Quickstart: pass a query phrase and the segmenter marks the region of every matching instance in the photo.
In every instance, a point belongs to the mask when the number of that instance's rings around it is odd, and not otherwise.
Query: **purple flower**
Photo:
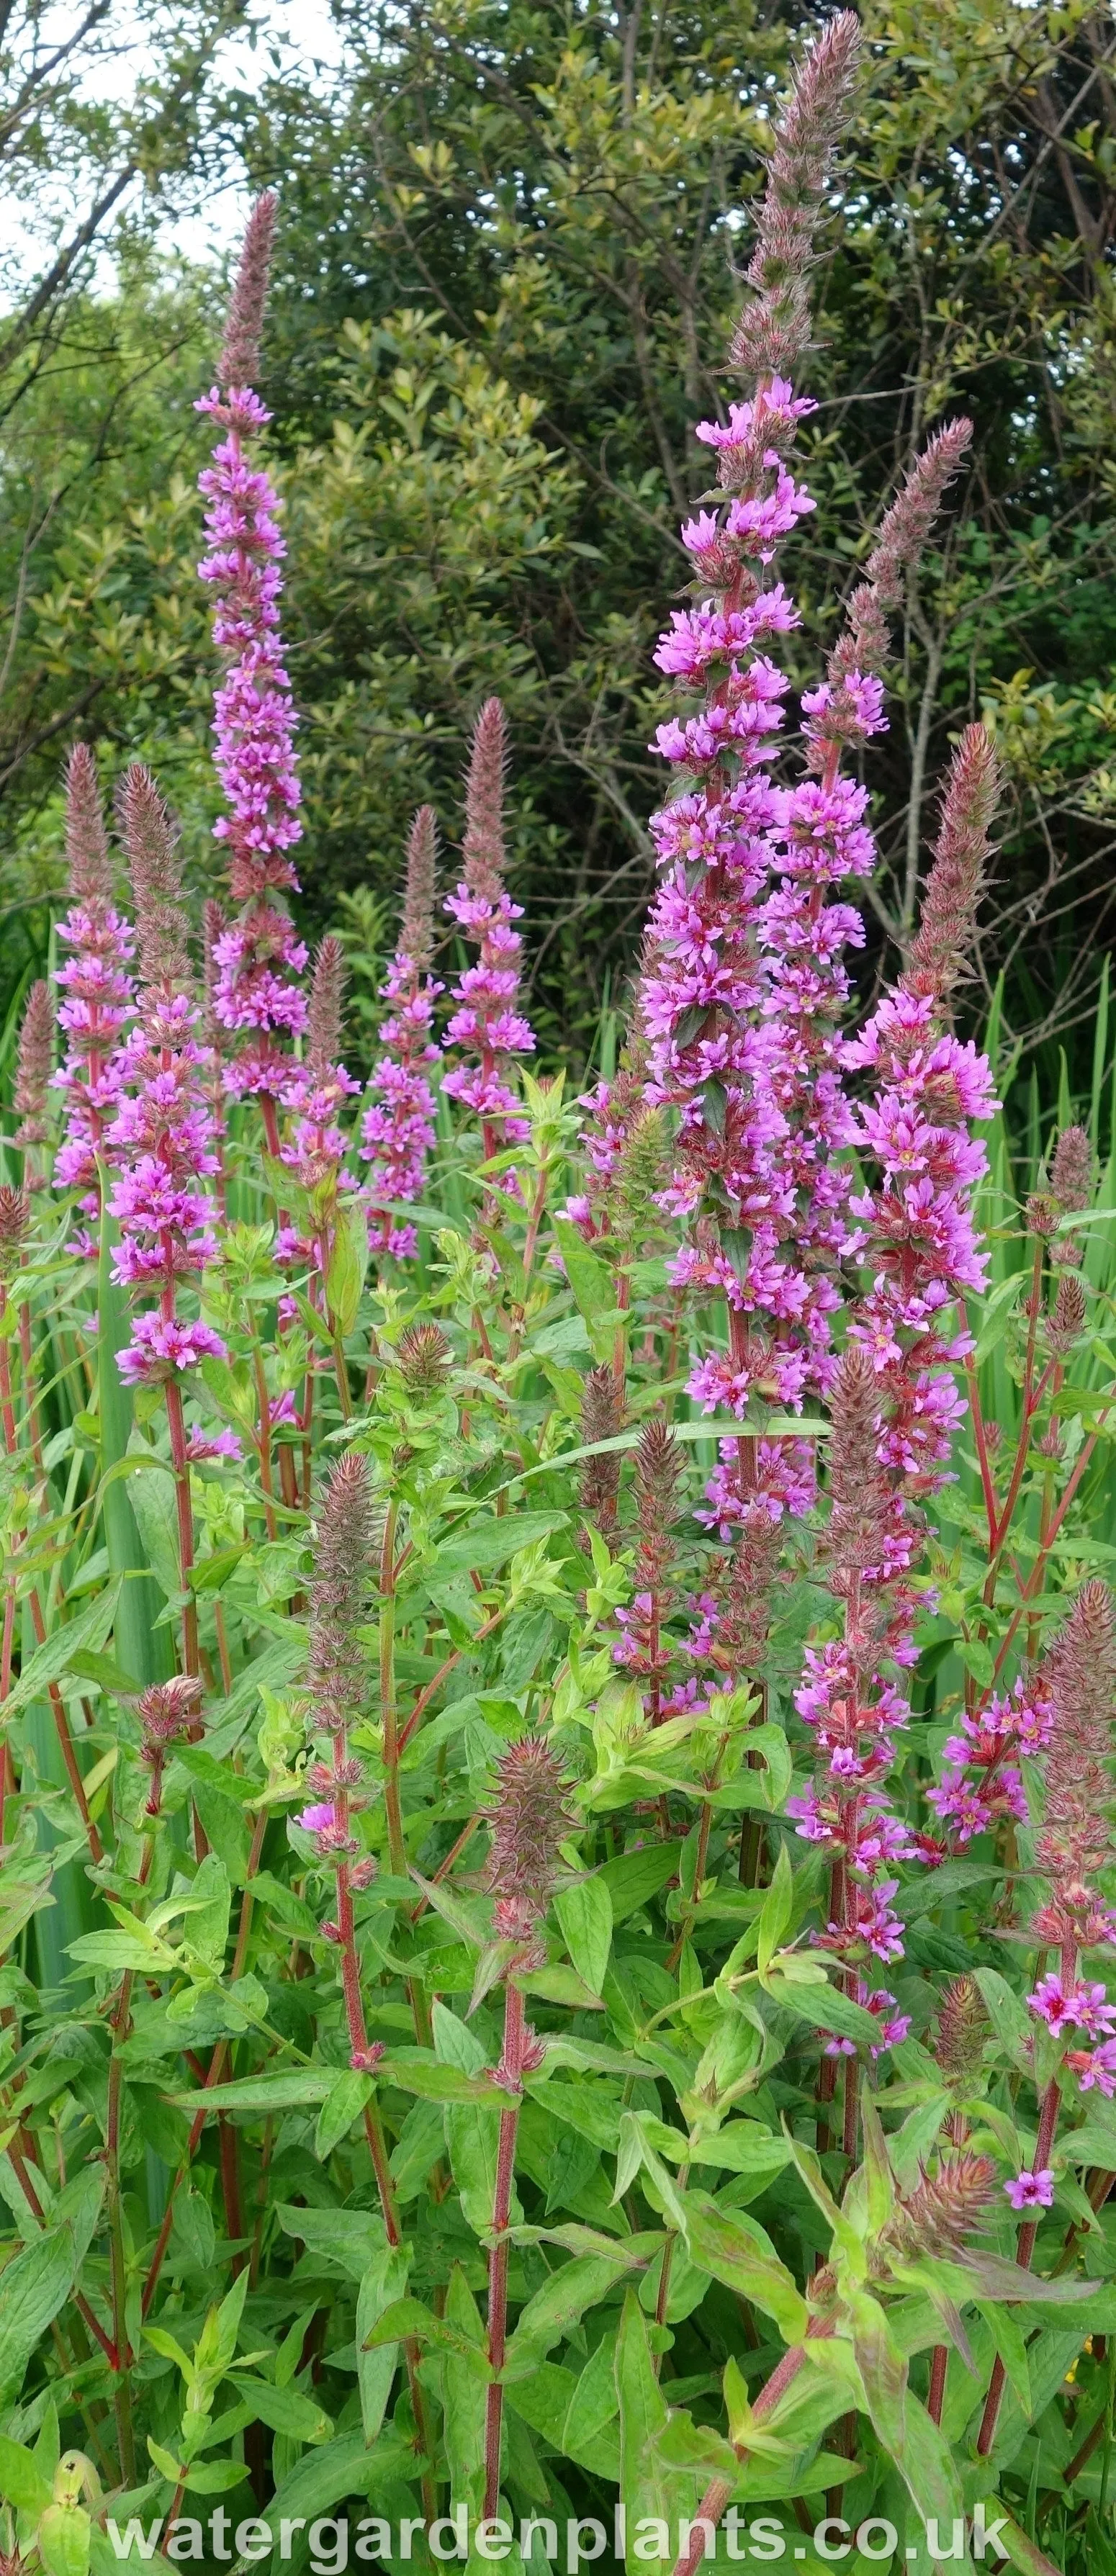
[[[417,1232],[411,1225],[400,1226],[387,1212],[387,1202],[412,1202],[421,1195],[429,1152],[434,1140],[434,1095],[425,1069],[440,1058],[431,1034],[435,999],[444,987],[429,975],[436,858],[436,821],[432,807],[419,808],[409,835],[406,893],[401,939],[381,992],[392,1007],[378,1032],[382,1054],[373,1069],[369,1087],[371,1099],[362,1121],[362,1157],[371,1167],[370,1240],[374,1249],[404,1259],[417,1249]]]
[[[1105,2040],[1092,2051],[1072,2051],[1067,2053],[1066,2064],[1076,2073],[1080,2089],[1084,2093],[1096,2088],[1106,2100],[1116,2097],[1116,2038]]]
[[[1055,2037],[1071,2029],[1081,2029],[1089,2039],[1108,2038],[1116,2025],[1116,2006],[1109,2004],[1104,1983],[1074,1984],[1067,1994],[1057,1971],[1043,1977],[1038,1986],[1027,1998],[1028,2008],[1045,2023]]]
[[[65,1096],[65,1136],[54,1163],[57,1188],[80,1191],[82,1213],[95,1220],[101,1211],[97,1161],[106,1125],[120,1099],[122,1079],[118,1060],[122,1036],[133,1011],[133,983],[130,968],[135,946],[134,933],[114,905],[112,871],[93,757],[84,744],[77,744],[69,760],[66,782],[66,834],[71,904],[59,927],[60,942],[73,953],[54,976],[64,998],[57,1013],[68,1051],[51,1084]]]
[[[203,1356],[227,1357],[226,1348],[218,1335],[206,1323],[180,1321],[149,1310],[135,1318],[133,1343],[119,1354],[118,1367],[125,1383],[162,1383],[198,1366]]]
[[[215,763],[229,811],[214,825],[214,836],[228,846],[230,891],[240,919],[215,944],[214,1015],[223,1028],[252,1034],[226,1071],[226,1085],[233,1094],[259,1096],[271,1151],[279,1150],[274,1103],[282,1088],[284,1046],[275,1044],[305,1027],[306,1001],[293,979],[305,964],[306,950],[294,936],[280,899],[299,885],[290,852],[301,837],[300,795],[294,739],[297,722],[278,623],[285,547],[277,522],[278,498],[267,474],[251,466],[248,449],[271,417],[249,387],[214,388],[195,405],[225,431],[198,483],[208,503],[206,526],[209,550],[197,569],[216,596],[212,633],[227,673],[215,696]]]
[[[222,1459],[239,1460],[243,1453],[241,1440],[228,1428],[206,1435],[196,1429],[189,1432],[186,1454],[190,1463],[202,1463]]]
[[[1054,2192],[1054,2175],[1051,2169],[1045,2168],[1037,2171],[1022,2170],[1015,2178],[1004,2183],[1003,2190],[1016,2212],[1034,2209],[1045,2209],[1053,2206]]]
[[[331,1831],[336,1823],[335,1809],[331,1802],[318,1802],[308,1806],[296,1816],[294,1821],[304,1832],[318,1834]]]
[[[536,1043],[530,1023],[514,1006],[518,993],[522,942],[512,926],[523,910],[511,902],[504,885],[503,783],[507,752],[506,724],[501,702],[493,697],[481,709],[474,733],[467,781],[463,879],[444,907],[479,950],[479,963],[463,972],[451,990],[450,1001],[457,1004],[446,1029],[446,1044],[477,1059],[454,1068],[443,1079],[443,1091],[472,1109],[482,1124],[486,1159],[526,1132],[516,1096],[502,1070],[508,1058],[532,1052]],[[507,1175],[501,1185],[506,1190],[515,1183]]]

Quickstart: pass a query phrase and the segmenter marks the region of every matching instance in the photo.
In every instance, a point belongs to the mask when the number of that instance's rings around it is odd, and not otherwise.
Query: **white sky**
[[[215,59],[215,78],[250,90],[260,87],[273,71],[276,46],[289,67],[311,73],[315,63],[333,67],[340,59],[343,44],[330,16],[328,0],[256,0],[257,40],[254,48],[243,34],[224,43]],[[86,211],[87,196],[53,184],[44,174],[32,203],[14,202],[0,183],[0,252],[10,289],[39,272],[50,255],[60,222],[65,230]],[[237,238],[245,219],[251,193],[232,171],[222,187],[206,190],[191,201],[184,187],[176,191],[180,203],[159,225],[164,246],[197,263],[219,255]],[[126,1],[112,13],[113,47],[95,59],[83,48],[82,96],[96,102],[129,99],[150,58],[144,27]],[[40,41],[47,49],[62,40],[84,12],[75,0],[62,0],[43,15]],[[111,289],[113,264],[106,256],[99,265],[99,282]]]

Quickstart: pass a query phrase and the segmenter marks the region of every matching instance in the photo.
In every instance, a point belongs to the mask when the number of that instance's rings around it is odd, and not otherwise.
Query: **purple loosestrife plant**
[[[949,621],[958,595],[949,559],[911,579],[970,431],[938,426],[881,517],[818,681],[790,706],[778,548],[811,520],[802,472],[812,263],[856,62],[856,22],[824,24],[770,126],[772,159],[733,361],[749,378],[700,433],[717,478],[688,523],[693,587],[663,633],[658,666],[687,692],[659,736],[674,781],[653,827],[664,860],[618,1073],[577,1107],[526,1065],[518,914],[504,891],[502,715],[485,708],[472,745],[463,874],[450,918],[472,953],[449,1008],[460,1126],[434,1161],[433,815],[419,813],[370,1096],[354,1104],[342,1037],[342,958],[328,928],[303,985],[292,710],[277,627],[281,553],[253,386],[274,202],[251,220],[214,396],[222,440],[209,483],[230,906],[197,889],[148,772],[126,767],[117,808],[134,890],[135,932],[118,912],[90,754],[69,768],[60,1180],[104,1226],[94,1337],[88,1261],[40,1181],[53,1035],[40,991],[19,1040],[0,1215],[0,2009],[5,2277],[0,2555],[53,2576],[104,2576],[139,2519],[144,2550],[196,2556],[200,2497],[215,2496],[212,2556],[251,2557],[261,2520],[317,2565],[323,2515],[370,2496],[354,2555],[418,2560],[440,2515],[468,2554],[599,2556],[610,2509],[631,2576],[732,2558],[886,2554],[898,2566],[1004,2549],[1026,2576],[1099,2576],[1112,2543],[1109,2196],[1116,2163],[1113,1510],[1112,1180],[1099,1029],[1094,1097],[1016,1143],[1010,1052],[976,1037],[973,943],[1001,782],[994,740],[960,724],[921,892],[909,857],[903,951],[857,1004],[858,887],[875,864],[864,763],[883,726],[894,622],[906,611],[903,686],[918,686],[925,603]]]
[[[13,1103],[20,1120],[11,1141],[25,1156],[25,1178],[29,1187],[42,1186],[43,1177],[37,1167],[34,1150],[48,1143],[51,1131],[48,1114],[48,1095],[54,1062],[55,1010],[48,982],[39,978],[28,989],[19,1033]]]
[[[66,776],[66,837],[70,906],[58,929],[61,944],[72,953],[54,977],[63,994],[58,1016],[67,1052],[53,1081],[64,1097],[64,1138],[55,1160],[55,1185],[60,1189],[79,1192],[80,1212],[95,1223],[100,1213],[99,1155],[106,1124],[120,1096],[116,1059],[132,1011],[134,936],[114,901],[113,876],[95,764],[86,745],[78,743],[70,755]],[[79,1238],[87,1252],[95,1250],[95,1237],[87,1232]]]
[[[472,1058],[444,1075],[442,1089],[474,1112],[481,1124],[486,1162],[527,1131],[504,1069],[512,1058],[534,1052],[535,1040],[530,1024],[518,1006],[522,941],[513,926],[523,910],[512,902],[505,888],[504,792],[508,752],[506,720],[501,702],[493,696],[482,706],[474,731],[466,784],[466,825],[462,848],[463,877],[444,907],[479,954],[477,964],[465,969],[450,990],[451,1010],[444,1043]]]
[[[501,1758],[487,1815],[491,1841],[485,1881],[493,1893],[493,1933],[502,1953],[505,2003],[503,2045],[493,2080],[510,2096],[521,2096],[524,2078],[543,2064],[546,2049],[526,2020],[521,1978],[544,1965],[546,1952],[538,1934],[556,1878],[559,1847],[572,1821],[565,1785],[553,1749],[539,1737],[527,1736],[514,1743]],[[485,2421],[484,2514],[489,2517],[497,2511],[501,2485],[501,2446],[512,2196],[519,2114],[517,2098],[500,2115],[488,2279],[488,2384]]]
[[[139,967],[136,1021],[117,1058],[120,1097],[103,1145],[116,1173],[108,1200],[120,1234],[112,1265],[114,1281],[145,1302],[134,1315],[132,1343],[119,1353],[118,1369],[125,1384],[163,1387],[176,1485],[185,1671],[192,1677],[199,1673],[197,1611],[190,1595],[194,1556],[190,1463],[193,1441],[186,1431],[183,1396],[205,1357],[226,1358],[225,1344],[206,1320],[180,1312],[182,1289],[192,1289],[218,1254],[209,1184],[218,1167],[204,1077],[206,1054],[194,1035],[200,1021],[186,945],[181,856],[175,827],[147,769],[134,763],[120,784],[119,819],[132,882]]]
[[[258,200],[250,218],[215,385],[196,405],[225,432],[199,484],[207,502],[208,552],[198,570],[217,595],[213,639],[227,666],[215,699],[215,760],[227,807],[213,831],[227,846],[234,917],[213,944],[217,976],[212,1007],[221,1026],[245,1040],[225,1072],[233,1096],[258,1096],[270,1152],[279,1154],[277,1108],[288,1074],[285,1050],[306,1025],[307,999],[297,979],[306,963],[307,950],[293,928],[284,898],[299,885],[290,853],[301,836],[294,711],[279,627],[284,542],[278,526],[278,499],[267,472],[251,464],[252,448],[270,417],[253,390],[278,199],[269,191]]]
[[[422,1195],[428,1155],[434,1139],[434,1097],[428,1068],[440,1059],[432,1034],[435,1001],[443,988],[431,974],[438,823],[432,806],[422,806],[415,815],[408,840],[404,908],[399,941],[381,995],[391,1006],[378,1034],[381,1049],[369,1084],[370,1102],[361,1121],[362,1159],[368,1164],[369,1230],[372,1250],[399,1259],[412,1258],[418,1246],[415,1227],[391,1214],[392,1203],[412,1203]]]

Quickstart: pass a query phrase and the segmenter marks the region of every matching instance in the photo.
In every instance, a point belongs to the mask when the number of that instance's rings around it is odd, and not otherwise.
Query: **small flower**
[[[1116,2024],[1116,2006],[1109,2004],[1104,1983],[1074,1985],[1068,1993],[1064,1992],[1060,1975],[1051,1972],[1043,1978],[1034,1992],[1027,1997],[1028,2008],[1045,2022],[1054,2036],[1060,2036],[1071,2027],[1080,2029],[1090,2038],[1108,2037]]]
[[[242,1442],[229,1428],[206,1434],[194,1428],[188,1435],[186,1455],[190,1463],[201,1463],[223,1459],[237,1461],[243,1456]]]
[[[350,2054],[349,2064],[352,2071],[371,2074],[379,2064],[385,2053],[385,2045],[381,2042],[375,2042],[362,2047],[353,2049]]]
[[[134,1342],[119,1353],[118,1368],[125,1383],[164,1383],[182,1372],[198,1367],[204,1356],[227,1357],[226,1348],[218,1335],[206,1323],[164,1319],[155,1310],[138,1315],[133,1326]]]
[[[1003,2190],[1013,2209],[1018,2212],[1033,2209],[1046,2209],[1054,2204],[1054,2175],[1052,2169],[1044,2168],[1036,2171],[1023,2170],[1014,2178],[1003,2183]]]
[[[1084,2094],[1096,2088],[1105,2099],[1112,2100],[1116,2094],[1116,2039],[1107,2039],[1091,2051],[1068,2051],[1065,2063],[1077,2076],[1080,2089]]]
[[[308,1833],[321,1834],[331,1831],[336,1823],[336,1812],[332,1802],[318,1802],[310,1804],[296,1816],[295,1821],[299,1828]]]

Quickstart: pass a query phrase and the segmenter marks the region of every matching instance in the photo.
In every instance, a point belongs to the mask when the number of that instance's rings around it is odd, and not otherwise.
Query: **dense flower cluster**
[[[204,1322],[182,1320],[175,1312],[181,1283],[195,1280],[217,1254],[209,1183],[217,1168],[204,1074],[208,1054],[194,1036],[199,1014],[190,989],[180,859],[172,823],[148,772],[137,763],[125,775],[119,799],[121,825],[132,877],[140,967],[137,1020],[115,1061],[119,1107],[103,1143],[116,1172],[109,1201],[119,1232],[112,1275],[134,1294],[154,1296],[158,1304],[136,1316],[133,1343],[118,1356],[125,1381],[163,1381],[195,1368],[206,1353],[222,1355],[221,1338]]]
[[[414,817],[408,842],[406,887],[401,935],[381,995],[392,1006],[378,1033],[381,1050],[370,1080],[370,1103],[362,1119],[363,1158],[369,1165],[369,1225],[372,1248],[401,1259],[413,1255],[417,1245],[416,1229],[390,1214],[391,1203],[412,1203],[421,1196],[427,1158],[434,1139],[434,1097],[427,1068],[439,1060],[439,1048],[432,1042],[433,1005],[443,986],[429,974],[433,942],[433,913],[437,841],[434,809],[423,805]]]
[[[862,663],[888,649],[887,615],[970,437],[960,422],[931,442],[887,516],[824,684],[802,697],[807,778],[783,790],[768,777],[787,684],[758,642],[798,623],[782,584],[766,585],[757,569],[812,504],[783,461],[812,405],[776,374],[720,423],[700,423],[697,435],[715,449],[727,511],[702,511],[682,532],[706,596],[674,616],[656,657],[661,668],[707,690],[702,714],[660,727],[655,747],[689,778],[651,823],[665,876],[650,921],[651,962],[641,987],[641,1021],[647,1033],[647,1099],[672,1105],[680,1123],[675,1170],[660,1206],[687,1223],[689,1240],[671,1267],[674,1283],[726,1300],[728,1348],[708,1350],[693,1366],[688,1391],[706,1410],[746,1415],[752,1397],[794,1407],[832,1385],[839,1264],[856,1249],[848,1149],[861,1132],[844,1083],[851,1058],[840,1037],[849,988],[843,953],[864,940],[859,912],[833,895],[843,882],[869,875],[875,862],[864,788],[839,775],[841,758],[883,728],[881,683]],[[803,1515],[814,1499],[814,1453],[804,1442],[723,1441],[704,1516],[724,1541],[761,1516]],[[612,1142],[602,1101],[596,1129],[606,1152]]]
[[[887,1670],[902,1672],[916,1660],[911,1628],[914,1600],[908,1577],[915,1541],[900,1495],[881,1460],[877,1386],[869,1360],[854,1346],[841,1357],[833,1390],[829,1480],[832,1509],[826,1542],[829,1586],[844,1611],[842,1638],[806,1650],[804,1679],[795,1694],[796,1709],[812,1732],[819,1766],[811,1789],[787,1802],[800,1834],[831,1853],[830,1916],[819,1942],[863,1983],[863,1970],[872,1960],[887,1966],[903,1955],[902,1928],[891,1901],[896,1891],[893,1863],[931,1855],[924,1838],[910,1831],[889,1804],[887,1777],[896,1757],[896,1737],[909,1721],[909,1704]],[[887,2033],[892,1997],[873,2005]]]
[[[239,916],[214,941],[214,1011],[222,1026],[247,1040],[226,1071],[226,1085],[235,1095],[258,1094],[272,1151],[278,1150],[275,1104],[282,1092],[288,1042],[305,1028],[307,1002],[296,980],[307,962],[305,945],[295,933],[282,898],[299,884],[289,853],[301,836],[294,734],[297,721],[278,628],[284,542],[277,521],[278,498],[268,475],[250,463],[251,446],[271,418],[249,385],[229,371],[249,356],[261,317],[276,199],[265,194],[251,218],[219,381],[196,405],[225,431],[198,483],[206,499],[209,549],[198,570],[217,595],[212,633],[228,668],[215,698],[215,761],[229,810],[213,831],[228,846],[230,891]]]
[[[298,1265],[324,1277],[328,1271],[339,1203],[357,1188],[344,1162],[349,1141],[337,1120],[347,1099],[361,1088],[339,1060],[345,964],[341,942],[330,934],[321,942],[315,960],[308,1002],[305,1053],[284,1084],[281,1098],[290,1115],[288,1140],[281,1146],[281,1159],[295,1176],[306,1208],[306,1231],[288,1222],[277,1239],[277,1256],[286,1269]]]
[[[504,883],[503,783],[506,760],[506,724],[501,701],[491,697],[480,710],[474,734],[466,786],[466,827],[463,844],[463,878],[444,907],[479,953],[477,964],[464,970],[451,989],[452,1014],[445,1033],[446,1047],[461,1050],[470,1060],[445,1074],[442,1089],[471,1108],[481,1123],[487,1159],[527,1131],[504,1070],[510,1058],[533,1052],[536,1041],[528,1019],[517,1007],[522,941],[513,926],[523,910],[508,897]]]
[[[69,759],[66,780],[66,837],[71,903],[59,926],[59,942],[72,953],[55,977],[64,997],[57,1014],[68,1050],[53,1080],[65,1101],[65,1134],[54,1163],[57,1187],[80,1192],[81,1212],[95,1222],[101,1206],[97,1162],[106,1124],[117,1105],[120,1087],[116,1059],[133,1007],[134,934],[113,901],[112,871],[93,756],[84,744],[76,745]],[[92,1237],[81,1236],[82,1247],[93,1250]]]
[[[1030,1927],[1036,1941],[1059,1948],[1059,1967],[1043,1976],[1028,1999],[1029,2009],[1056,2037],[1074,2037],[1065,2058],[1083,2093],[1096,2089],[1108,2099],[1116,2097],[1116,2013],[1103,1983],[1079,1977],[1080,1954],[1099,1947],[1116,1947],[1116,1912],[1101,1893],[1100,1874],[1113,1861],[1111,1752],[1113,1715],[1116,1708],[1116,1627],[1111,1596],[1102,1581],[1092,1581],[1083,1586],[1047,1657],[1043,1676],[1047,1702],[1044,1818],[1035,1853],[1039,1867],[1049,1878],[1049,1894]]]
[[[635,1481],[638,1532],[631,1605],[616,1612],[621,1635],[613,1651],[616,1662],[638,1674],[646,1689],[653,1723],[662,1715],[664,1686],[674,1655],[665,1627],[672,1602],[671,1572],[676,1554],[671,1530],[677,1515],[682,1462],[678,1446],[665,1422],[655,1417],[643,1429],[637,1451]]]
[[[1053,1713],[1040,1677],[1036,1682],[1018,1680],[1008,1695],[997,1694],[977,1715],[962,1714],[959,1733],[946,1740],[942,1779],[928,1788],[927,1797],[943,1825],[950,1827],[961,1846],[1005,1816],[1026,1824],[1028,1817],[1027,1797],[1018,1763],[1020,1756],[1034,1756],[1046,1750],[1051,1740]]]

